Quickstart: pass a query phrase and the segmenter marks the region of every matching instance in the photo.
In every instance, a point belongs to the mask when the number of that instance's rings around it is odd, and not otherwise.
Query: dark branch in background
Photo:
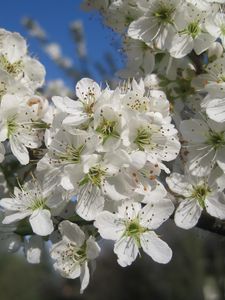
[[[59,217],[55,217],[54,220],[54,230],[57,230],[60,223],[61,222],[65,220],[69,220],[71,222],[76,224],[80,226],[83,226],[92,225],[93,222],[84,220],[80,217],[77,215],[73,215],[75,216],[70,217],[67,219],[66,219]],[[28,220],[26,219],[24,219],[19,222],[17,227],[14,233],[19,235],[22,236],[32,235],[34,234],[32,230],[32,228]],[[96,233],[95,234],[96,236]]]
[[[210,232],[225,236],[225,220],[220,220],[209,215],[203,214],[199,220],[197,224],[197,227],[204,230],[210,231]]]
[[[197,228],[208,231],[212,233],[220,235],[225,237],[225,220],[220,220],[207,214],[203,212],[197,224],[194,228],[196,227]],[[170,219],[174,220],[174,213],[170,218]]]

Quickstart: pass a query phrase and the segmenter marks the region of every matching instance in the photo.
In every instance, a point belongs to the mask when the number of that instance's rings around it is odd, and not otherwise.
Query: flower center
[[[81,186],[88,183],[89,182],[93,183],[92,184],[97,186],[100,187],[102,182],[103,177],[106,175],[106,171],[102,169],[101,168],[99,165],[97,165],[89,169],[89,173],[85,175],[85,177],[80,181],[79,185]]]
[[[188,34],[194,39],[200,34],[201,30],[201,28],[199,26],[199,22],[195,21],[196,22],[193,22],[189,24],[188,25],[187,30],[187,34]]]
[[[61,153],[58,157],[63,161],[70,162],[68,163],[76,164],[80,162],[80,160],[81,154],[84,149],[84,145],[79,146],[78,148],[74,148],[73,146],[69,145],[68,145],[66,149],[65,153]]]
[[[201,207],[204,208],[205,206],[205,201],[206,197],[210,191],[209,187],[204,184],[196,186],[195,185],[192,195],[192,197],[196,199]]]
[[[132,221],[132,222],[128,224],[128,226],[126,230],[127,230],[127,235],[130,236],[134,235],[139,234],[141,228],[139,224],[135,221]]]
[[[137,146],[138,146],[139,150],[144,151],[146,146],[149,146],[151,143],[151,135],[150,131],[144,128],[141,128],[137,130],[137,134],[135,139],[134,142]]]
[[[215,132],[210,132],[209,135],[207,142],[207,144],[212,145],[215,150],[224,146],[225,146],[225,141],[224,132],[219,132],[221,133]]]
[[[87,259],[86,254],[86,245],[85,243],[79,248],[74,247],[73,252],[73,257],[74,261],[79,262],[81,264]]]
[[[160,4],[158,9],[153,13],[153,17],[154,16],[158,19],[160,23],[172,23],[172,15],[175,10],[175,8],[173,7],[169,7],[163,4]]]
[[[66,264],[69,269],[67,270],[66,266],[63,270],[69,274],[72,268],[73,264],[82,264],[87,260],[86,253],[86,243],[85,243],[80,247],[76,247],[78,246],[70,242],[66,244],[66,249],[62,251],[62,261],[65,265]],[[68,263],[68,259],[70,263],[69,265]]]
[[[18,75],[22,70],[23,66],[22,61],[18,61],[13,63],[10,63],[4,55],[1,55],[0,58],[0,65],[2,68],[3,69],[10,74],[14,76]]]
[[[104,118],[103,118],[101,122],[97,128],[96,127],[96,131],[102,135],[103,137],[103,144],[105,143],[107,139],[111,137],[118,138],[119,136],[118,132],[116,130],[117,122],[113,120],[108,120]]]
[[[34,210],[47,208],[46,203],[45,205],[46,199],[41,197],[39,198],[34,199],[30,207],[30,210],[31,208],[34,212]]]
[[[85,103],[84,106],[84,111],[90,116],[94,115],[93,114],[93,110],[94,102],[90,103]]]
[[[140,235],[148,230],[140,225],[138,219],[133,219],[135,220],[132,220],[126,224],[126,229],[125,234],[126,236],[134,238],[134,239],[140,248]]]

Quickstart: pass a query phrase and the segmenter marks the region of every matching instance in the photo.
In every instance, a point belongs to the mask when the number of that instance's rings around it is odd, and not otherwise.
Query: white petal
[[[168,177],[167,176],[166,181],[171,191],[179,195],[186,197],[190,196],[192,189],[191,183],[187,182],[187,178],[183,175],[178,173],[173,173]]]
[[[179,140],[175,137],[174,136],[172,137],[167,137],[167,140],[165,146],[164,146],[162,151],[158,154],[160,159],[162,159],[164,161],[169,161],[173,160],[177,157],[181,147]]]
[[[88,100],[87,99],[87,96],[91,93],[95,101],[100,95],[101,94],[101,90],[98,84],[91,79],[87,78],[84,78],[79,81],[78,82],[76,86],[76,96],[80,99],[84,101]]]
[[[72,99],[68,97],[63,97],[55,96],[51,98],[56,107],[63,112],[70,114],[76,114],[81,112],[83,105],[79,102]]]
[[[81,268],[79,264],[80,263],[77,263],[73,265],[71,270],[70,273],[65,276],[66,278],[73,279],[78,278],[81,274]],[[62,275],[62,272],[61,275],[63,276],[65,275]]]
[[[68,132],[72,134],[76,134],[77,127],[83,123],[89,120],[89,118],[87,114],[85,113],[79,113],[68,116],[64,119],[62,125],[63,123],[63,126]]]
[[[224,193],[220,192],[216,192],[212,194],[209,194],[206,199],[205,202],[206,209],[207,211],[210,215],[220,219],[225,219],[225,197]]]
[[[26,57],[23,61],[24,65],[24,72],[25,76],[22,80],[22,82],[23,82],[33,89],[35,89],[42,86],[44,82],[46,72],[44,66],[37,60],[30,57]]]
[[[182,121],[180,126],[180,130],[182,134],[183,138],[189,142],[197,143],[200,144],[201,142],[205,142],[207,138],[206,133],[207,133],[209,129],[207,125],[204,121],[197,119],[189,119],[191,120],[186,120]]]
[[[24,212],[19,212],[13,213],[9,215],[6,215],[2,222],[2,224],[9,224],[15,222],[16,222],[25,218],[31,214],[31,212],[29,211],[22,211]]]
[[[122,205],[118,208],[118,216],[122,218],[131,220],[137,217],[141,209],[141,204],[137,202],[124,201]]]
[[[14,63],[22,59],[25,54],[26,54],[27,48],[25,39],[19,34],[17,33],[12,33],[5,35],[3,39],[1,41],[1,49],[3,53],[2,54],[6,55],[6,56],[10,63]]]
[[[195,226],[197,223],[200,217],[202,210],[198,204],[197,203],[195,199],[190,199],[186,200],[181,200],[181,202],[178,207],[175,213],[174,220],[177,226],[185,229],[189,229]]]
[[[172,41],[172,45],[173,45],[170,49],[170,55],[175,58],[181,58],[185,56],[189,53],[190,53],[193,48],[193,40],[191,36],[185,34],[181,35],[176,34]]]
[[[87,249],[86,250],[87,259],[90,260],[96,259],[99,255],[100,251],[100,248],[96,242],[94,238],[95,237],[90,236],[86,242]]]
[[[221,99],[215,99],[211,100],[207,106],[206,111],[207,115],[213,120],[217,122],[224,122],[225,120],[225,98]]]
[[[165,188],[161,183],[157,182],[153,189],[150,185],[144,185],[144,190],[140,193],[145,196],[141,202],[147,204],[150,200],[150,204],[153,200],[155,202],[163,200],[163,199],[167,194],[167,192]],[[147,192],[146,194],[146,190],[147,188]],[[149,192],[148,190],[149,188]]]
[[[160,27],[157,22],[155,18],[152,18],[143,16],[143,17],[140,18],[136,20],[131,23],[128,29],[128,36],[129,36],[134,39],[141,39],[147,43],[154,39],[158,33],[160,29]]]
[[[132,162],[131,161],[132,166],[138,170],[144,167],[147,159],[146,154],[145,152],[141,151],[136,151],[131,154],[131,158]]]
[[[187,166],[192,175],[202,177],[208,175],[211,171],[215,163],[215,151],[213,147],[209,145],[209,146],[203,144],[201,145],[197,145],[191,149],[190,154],[189,152],[188,157]]]
[[[56,241],[53,241],[52,236],[54,235],[51,235],[51,242],[54,243],[52,246],[50,252],[51,258],[54,260],[61,259],[61,255],[64,250],[65,250],[67,242],[68,242],[68,240],[64,241],[66,240],[61,240],[58,242],[58,241],[60,237],[57,236],[57,241],[55,244],[54,242]],[[55,235],[56,231],[55,230],[53,234]],[[59,235],[58,232],[57,235]]]
[[[16,211],[18,209],[18,205],[19,205],[15,200],[14,198],[4,198],[0,200],[0,206],[6,209],[7,210]]]
[[[54,215],[59,213],[66,204],[66,200],[67,200],[64,195],[63,197],[62,190],[60,187],[56,187],[55,186],[54,191],[50,191],[52,192],[49,196],[49,188],[46,189],[46,187],[42,187],[43,189],[43,193],[42,191],[43,198],[46,194],[47,199],[46,204],[51,210]]]
[[[104,197],[101,196],[101,191],[98,187],[94,186],[91,184],[87,184],[80,190],[77,196],[78,202],[77,201],[76,211],[79,216],[86,220],[94,220],[101,211],[103,210],[104,206],[104,201],[105,203]]]
[[[111,199],[115,201],[125,200],[127,197],[127,196],[120,193],[116,190],[115,185],[111,184],[107,181],[105,181],[105,182],[102,189],[103,193],[109,197]]]
[[[84,290],[85,290],[89,283],[90,278],[90,274],[87,262],[85,262],[81,267],[81,272],[80,276],[81,286],[80,293],[82,294]]]
[[[29,154],[27,149],[21,141],[17,138],[13,136],[10,139],[10,145],[12,152],[14,155],[19,161],[22,165],[25,165],[29,163]]]
[[[153,260],[159,263],[165,264],[167,263],[171,260],[172,256],[172,251],[168,245],[157,236],[155,232],[148,231],[150,232],[148,232],[143,233],[140,237],[140,239],[141,245],[145,253],[149,255]]]
[[[122,220],[117,217],[116,215],[111,213],[107,211],[102,211],[104,212],[99,213],[95,220],[94,225],[98,230],[101,236],[105,239],[116,240],[120,238],[123,234],[125,230],[125,226]]]
[[[84,232],[80,229],[78,225],[73,223],[66,220],[67,221],[62,221],[59,226],[59,230],[63,237],[65,236],[68,239],[73,242],[80,247],[81,246],[82,246],[85,240],[85,236]]]
[[[131,264],[136,258],[139,252],[138,249],[138,247],[134,239],[131,237],[123,236],[125,237],[123,237],[115,243],[114,248],[114,252],[117,254],[118,258],[118,263],[123,267],[125,267]]]
[[[53,266],[54,266],[55,270],[59,271],[60,275],[66,278],[70,279],[74,279],[80,276],[81,272],[81,268],[79,263],[78,262],[74,263],[71,267],[71,260],[65,260],[62,265],[61,260],[58,261],[56,261]]]
[[[148,204],[144,206],[141,210],[139,214],[139,216],[140,224],[144,227],[146,227],[150,229],[155,229],[159,227],[162,223],[166,221],[173,212],[174,210],[174,206],[171,200],[166,198],[161,199],[163,200],[157,201],[156,201],[149,199]]]
[[[37,234],[37,235],[44,236],[48,235],[52,233],[54,229],[53,223],[51,219],[51,214],[49,210],[43,209],[36,209],[32,214],[29,219],[33,232]]]
[[[216,38],[212,36],[207,33],[201,33],[194,41],[194,49],[197,55],[199,55],[210,47],[215,40]]]

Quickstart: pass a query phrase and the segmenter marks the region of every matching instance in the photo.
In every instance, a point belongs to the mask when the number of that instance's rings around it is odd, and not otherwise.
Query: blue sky
[[[113,40],[115,37],[111,32],[111,31],[103,26],[96,14],[83,12],[80,8],[81,0],[59,0],[55,1],[51,0],[1,0],[0,21],[0,26],[11,31],[17,31],[27,38],[29,46],[29,51],[41,61],[45,65],[47,73],[47,80],[58,78],[63,78],[68,84],[73,85],[71,81],[66,79],[63,72],[51,61],[43,51],[37,41],[33,38],[29,37],[21,22],[22,17],[26,16],[31,17],[39,22],[42,27],[47,31],[49,40],[59,43],[63,48],[63,54],[74,59],[75,64],[79,64],[76,59],[74,52],[75,47],[73,43],[67,26],[74,20],[82,20],[86,35],[87,47],[89,55],[89,59],[93,62],[102,62],[104,53],[108,51],[112,54],[119,67],[122,63],[122,59],[117,49],[111,45]],[[94,71],[95,80],[99,81],[100,77],[96,71]]]

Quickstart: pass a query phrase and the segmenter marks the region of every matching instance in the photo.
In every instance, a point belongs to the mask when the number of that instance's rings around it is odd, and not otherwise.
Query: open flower
[[[210,45],[217,39],[212,36],[206,31],[204,26],[206,21],[207,12],[197,8],[193,5],[189,4],[189,5],[183,7],[185,12],[181,14],[176,18],[176,25],[178,32],[173,38],[171,43],[172,45],[169,50],[171,56],[177,58],[183,58],[193,50],[194,50],[197,55],[199,55],[210,47]]]
[[[87,155],[85,160],[83,162],[83,166],[74,172],[73,166],[69,166],[65,169],[68,174],[68,178],[65,177],[62,184],[67,190],[74,189],[74,191],[77,196],[77,202],[76,211],[79,216],[86,220],[94,220],[98,213],[103,210],[105,200],[105,196],[107,196],[114,200],[119,200],[126,199],[127,195],[117,191],[117,186],[120,186],[120,177],[117,178],[118,173],[119,175],[122,167],[125,159],[123,151],[118,151],[118,152],[107,154],[103,157],[97,154]]]
[[[53,101],[57,108],[61,111],[68,114],[63,121],[63,125],[69,133],[75,134],[75,129],[77,126],[81,126],[81,129],[89,125],[89,123],[92,119],[96,104],[101,94],[101,90],[98,84],[92,80],[88,78],[83,78],[77,83],[76,88],[76,95],[78,98],[77,102],[73,100],[68,97],[60,97],[56,96],[52,98]]]
[[[179,7],[180,0],[165,0],[157,1],[159,0],[154,0],[150,2],[146,1],[146,5],[145,8],[146,10],[145,14],[136,20],[135,20],[129,25],[128,32],[128,36],[134,39],[138,39],[142,40],[146,43],[153,42],[155,43],[157,48],[166,49],[170,43],[173,37],[176,32],[173,25],[175,16]]]
[[[225,17],[224,13],[222,13],[218,12],[216,15],[212,16],[209,17],[211,18],[210,22],[206,22],[206,28],[210,34],[216,38],[220,38],[224,48],[225,46]]]
[[[17,96],[13,95],[4,95],[1,102],[0,107],[0,141],[4,141],[8,139],[9,141],[12,152],[20,162],[21,164],[25,165],[29,163],[29,154],[27,148],[37,148],[41,145],[43,134],[42,122],[41,124],[37,118],[36,111],[24,106],[20,101]]]
[[[6,30],[1,39],[0,48],[0,70],[6,73],[12,78],[19,82],[29,89],[34,90],[39,87],[41,87],[44,81],[45,74],[45,70],[42,64],[37,60],[32,58],[27,55],[27,47],[26,42],[22,36],[17,33],[13,33],[7,31]]]
[[[217,169],[210,174],[210,176],[204,177],[195,177],[188,174],[184,175],[177,173],[172,173],[166,180],[169,187],[171,191],[178,195],[179,200],[180,198],[180,203],[175,213],[175,217],[174,218],[176,225],[182,228],[187,229],[194,227],[197,223],[200,217],[203,210],[205,210],[211,215],[217,218],[221,219],[225,219],[225,196],[223,192],[222,192],[225,187],[225,177],[223,173]]]
[[[225,158],[224,154],[225,148],[225,129],[223,123],[217,123],[210,120],[205,121],[200,119],[192,119],[188,120],[181,121],[180,129],[183,136],[184,140],[188,142],[187,147],[188,152],[187,161],[188,170],[195,176],[203,176],[208,175],[216,163],[224,172],[225,168]]]
[[[102,238],[116,241],[114,247],[114,251],[117,255],[119,264],[124,267],[131,264],[137,257],[140,248],[143,248],[144,252],[148,254],[155,261],[161,263],[168,263],[172,256],[172,252],[168,245],[158,237],[154,230],[158,228],[163,222],[167,220],[174,210],[174,206],[170,200],[166,198],[161,198],[161,200],[154,201],[154,199],[149,199],[147,204],[142,208],[140,203],[127,201],[122,204],[118,209],[118,212],[114,214],[108,211],[103,211],[98,215],[94,224],[97,227]]]
[[[4,209],[5,217],[2,222],[4,224],[10,224],[16,222],[25,218],[29,216],[29,221],[33,231],[35,234],[43,236],[49,235],[54,229],[53,223],[51,219],[51,214],[57,214],[60,209],[64,203],[64,199],[62,195],[62,191],[58,188],[50,193],[45,191],[44,186],[45,185],[41,186],[36,180],[32,180],[25,184],[21,189],[15,188],[14,191],[14,196],[11,198],[4,198],[0,200],[0,206]]]
[[[100,249],[98,245],[95,241],[94,237],[90,236],[91,237],[86,238],[85,234],[79,227],[79,226],[68,221],[62,221],[59,226],[59,230],[62,236],[62,240],[53,245],[51,252],[51,256],[54,261],[55,259],[54,267],[62,276],[70,279],[74,279],[80,276],[81,286],[81,293],[86,288],[89,282],[90,275],[88,265],[89,262],[91,262],[97,258],[100,252]]]

